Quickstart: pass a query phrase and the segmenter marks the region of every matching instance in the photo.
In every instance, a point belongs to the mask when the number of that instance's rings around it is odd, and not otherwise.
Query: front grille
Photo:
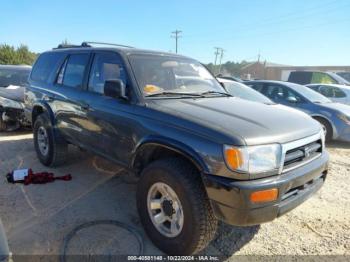
[[[322,140],[318,140],[296,148],[291,149],[286,152],[284,161],[283,170],[290,169],[297,166],[302,165],[303,163],[315,158],[321,155],[322,151]]]

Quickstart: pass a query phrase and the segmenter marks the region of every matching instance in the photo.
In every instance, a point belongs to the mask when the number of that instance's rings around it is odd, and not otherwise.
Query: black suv
[[[80,46],[63,46],[41,54],[34,65],[25,96],[26,110],[33,123],[34,143],[38,158],[44,165],[51,166],[62,164],[67,156],[67,147],[69,143],[97,154],[121,165],[140,176],[137,193],[137,206],[142,223],[151,240],[162,250],[169,254],[193,254],[206,247],[215,234],[218,219],[233,225],[253,225],[273,220],[299,205],[322,186],[327,175],[328,155],[325,149],[323,131],[318,123],[305,114],[279,105],[255,103],[230,96],[211,74],[197,61],[183,56],[119,46],[93,48],[88,42]]]

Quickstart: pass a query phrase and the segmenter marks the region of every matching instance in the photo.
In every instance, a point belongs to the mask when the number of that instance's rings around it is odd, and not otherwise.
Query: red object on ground
[[[24,179],[24,185],[35,184],[43,184],[53,182],[56,180],[70,181],[72,178],[72,176],[70,174],[62,176],[59,176],[55,177],[53,173],[43,172],[39,173],[35,173],[35,174],[30,172]]]
[[[16,170],[11,173],[7,174],[7,179],[9,183],[23,183],[24,185],[35,184],[43,184],[53,182],[56,180],[70,181],[73,178],[70,174],[62,176],[59,176],[55,177],[53,173],[45,172],[35,173],[30,169],[26,169],[22,170]],[[20,172],[20,175],[18,175],[18,172]]]

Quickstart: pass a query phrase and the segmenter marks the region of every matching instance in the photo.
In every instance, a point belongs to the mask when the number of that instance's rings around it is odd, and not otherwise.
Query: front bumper
[[[204,176],[204,182],[212,207],[217,218],[229,224],[240,226],[246,226],[259,224],[270,221],[286,213],[301,204],[322,187],[327,175],[329,156],[326,150],[320,157],[309,163],[303,166],[277,176],[247,181],[239,181],[211,175]],[[269,189],[278,187],[279,193],[277,200],[272,202],[257,204],[250,202],[250,196],[252,192]]]
[[[24,109],[20,109],[14,108],[4,107],[0,105],[0,116],[4,122],[17,122],[24,126],[28,126],[30,125],[30,121],[28,121],[24,114]]]

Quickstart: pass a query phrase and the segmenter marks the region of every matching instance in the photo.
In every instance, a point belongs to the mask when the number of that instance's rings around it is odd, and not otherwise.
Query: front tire
[[[60,138],[54,134],[52,125],[50,120],[47,114],[43,113],[37,117],[34,126],[33,130],[34,136],[34,144],[37,156],[43,165],[53,167],[58,166],[64,163],[66,159],[66,157],[68,146],[66,142],[61,138]]]
[[[212,210],[198,171],[190,164],[182,159],[174,158],[156,160],[143,170],[138,186],[137,195],[137,206],[141,221],[145,230],[152,241],[157,247],[166,253],[172,255],[190,255],[198,252],[206,247],[215,235],[217,227],[217,221]]]
[[[327,120],[320,118],[315,118],[315,120],[317,120],[321,125],[324,130],[324,132],[326,133],[325,140],[326,138],[326,142],[330,142],[333,138],[333,130],[331,125]]]

